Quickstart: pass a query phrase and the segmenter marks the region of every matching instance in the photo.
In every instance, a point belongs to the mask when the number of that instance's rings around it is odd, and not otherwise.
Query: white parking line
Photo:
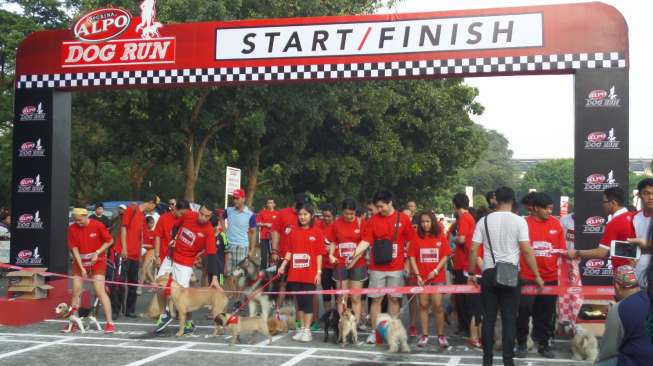
[[[69,339],[65,338],[54,341],[40,344],[30,347],[2,354],[0,354],[0,359],[2,359],[16,355],[32,351],[38,349],[54,345],[63,343],[68,341]]]
[[[159,359],[177,353],[177,352],[185,350],[194,346],[194,343],[187,343],[187,344],[177,347],[168,350],[148,357],[144,359],[134,362],[128,364],[127,366],[139,366]]]
[[[297,364],[311,355],[318,351],[315,349],[307,349],[307,350],[299,354],[294,356],[293,358],[282,364],[279,366],[292,366]]]
[[[458,366],[460,362],[462,359],[461,357],[453,356],[452,356],[447,363],[446,366]]]

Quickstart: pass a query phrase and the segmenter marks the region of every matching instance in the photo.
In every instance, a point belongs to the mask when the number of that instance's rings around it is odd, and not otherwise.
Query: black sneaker
[[[528,355],[528,351],[527,344],[525,343],[519,343],[515,352],[514,358],[526,358]]]
[[[555,358],[555,354],[553,352],[552,348],[548,345],[543,345],[538,348],[538,353],[542,356],[546,358],[552,359]]]

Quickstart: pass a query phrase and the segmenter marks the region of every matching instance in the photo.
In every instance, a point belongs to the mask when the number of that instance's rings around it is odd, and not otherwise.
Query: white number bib
[[[193,246],[194,242],[196,238],[196,234],[190,230],[186,228],[182,228],[182,230],[179,235],[178,237],[178,241],[188,246]]]
[[[346,242],[344,243],[340,243],[339,242],[338,247],[340,253],[340,257],[344,258],[348,263],[354,255],[355,253],[356,247],[356,243],[350,242]]]
[[[420,262],[423,263],[439,263],[439,249],[437,248],[420,248]]]
[[[294,269],[308,268],[310,264],[310,256],[309,254],[301,253],[296,253],[298,254],[293,254],[292,263]]]

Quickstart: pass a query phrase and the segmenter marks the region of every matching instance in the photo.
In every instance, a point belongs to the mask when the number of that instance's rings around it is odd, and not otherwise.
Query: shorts
[[[167,274],[171,274],[173,279],[181,286],[185,288],[190,288],[190,280],[193,274],[193,270],[192,267],[186,266],[173,262],[170,258],[166,257],[163,262],[162,262],[156,277],[159,277]]]
[[[307,294],[305,295],[294,295],[296,300],[298,309],[306,314],[313,314],[313,302],[314,294]],[[288,291],[314,291],[317,287],[313,284],[304,283],[296,282],[288,282]]]
[[[106,276],[107,265],[106,262],[106,258],[100,258],[95,264],[90,267],[85,267],[88,276]],[[81,270],[75,261],[72,265],[72,275],[81,277]]]
[[[334,274],[334,268],[323,268],[321,275],[321,284],[322,290],[329,290],[336,289],[336,283],[333,278]],[[333,295],[329,294],[322,294],[323,301],[331,301]]]
[[[369,270],[369,288],[383,288],[400,287],[404,286],[404,276],[403,271],[383,271]],[[373,298],[378,298],[383,296],[383,294],[368,294],[368,297]],[[399,293],[391,293],[390,296],[397,298],[401,298],[403,295]]]
[[[241,262],[248,256],[249,251],[247,246],[230,246],[229,251],[231,255],[230,258],[230,271],[233,271],[238,265]]]
[[[357,281],[362,282],[368,279],[368,271],[367,266],[356,267],[348,269],[344,266],[340,267],[340,266],[334,269],[333,278],[336,281]]]

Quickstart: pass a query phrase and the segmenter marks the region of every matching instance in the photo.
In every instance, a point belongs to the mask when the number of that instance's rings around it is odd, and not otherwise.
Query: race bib
[[[423,263],[438,263],[439,261],[439,249],[437,248],[421,248],[420,251],[420,262]]]
[[[552,255],[552,244],[548,242],[540,241],[533,241],[532,246],[533,250],[536,257],[551,257]]]
[[[296,253],[298,254],[293,254],[292,263],[294,269],[297,269],[308,268],[310,264],[310,256],[309,254],[301,253]]]
[[[196,234],[190,230],[186,228],[182,228],[182,229],[178,237],[177,243],[178,242],[180,242],[185,245],[189,246],[193,246],[194,243],[196,239]]]
[[[355,253],[356,248],[356,244],[352,242],[346,242],[344,243],[339,243],[338,246],[339,252],[341,257],[345,259],[348,263],[354,255]]]
[[[393,246],[393,250],[392,257],[393,259],[397,258],[398,252],[398,244],[394,243]]]
[[[93,257],[94,253],[90,253],[86,254],[80,254],[80,257],[82,264],[83,267],[88,268],[92,267],[93,263],[92,265],[91,258]]]

